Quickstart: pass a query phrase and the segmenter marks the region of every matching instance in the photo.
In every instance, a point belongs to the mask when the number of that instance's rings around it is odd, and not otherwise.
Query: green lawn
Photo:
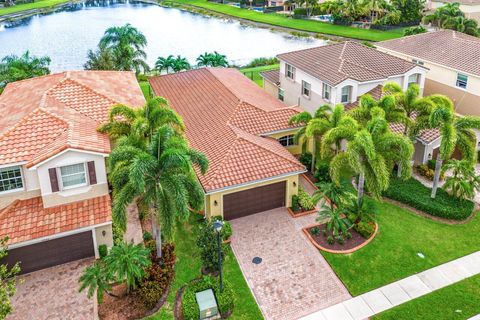
[[[403,29],[399,29],[391,31],[384,31],[363,29],[337,25],[311,20],[293,19],[280,14],[270,13],[272,14],[266,14],[252,10],[238,8],[233,6],[222,4],[213,3],[206,0],[164,0],[165,4],[177,4],[194,6],[230,16],[261,23],[298,30],[338,36],[373,41],[379,41],[397,38],[403,36]]]
[[[71,1],[72,0],[36,0],[36,1],[32,3],[20,4],[10,7],[4,8],[0,8],[0,16],[19,12],[24,11],[35,9],[47,8]]]
[[[443,320],[466,319],[480,313],[480,275],[478,275],[441,289],[425,296],[418,298],[375,316],[370,319],[378,320],[396,320],[411,319],[434,320]]]
[[[379,225],[379,232],[374,240],[367,246],[351,254],[345,255],[338,255],[322,252],[324,256],[351,293],[355,296],[411,275],[476,251],[480,248],[480,236],[480,214],[464,225],[448,225],[419,216],[409,211],[388,203],[379,203],[379,213],[377,217]],[[417,253],[425,254],[425,258],[420,258]]]
[[[258,67],[248,68],[243,68],[239,70],[246,76],[256,83],[261,87],[263,87],[263,79],[260,75],[260,72],[277,69],[279,69],[279,66],[280,65],[276,64],[274,65],[262,66]]]
[[[150,97],[151,92],[153,95],[153,91],[152,91],[148,81],[139,81],[139,84],[143,94],[146,100],[147,98],[147,101]]]
[[[173,319],[173,305],[177,291],[186,283],[200,276],[201,263],[199,255],[196,248],[195,241],[199,223],[204,218],[198,215],[192,215],[189,222],[184,225],[179,224],[175,237],[177,260],[175,268],[175,278],[173,283],[166,303],[158,313],[147,319],[154,320],[169,320]],[[241,272],[240,268],[231,250],[229,250],[224,263],[224,277],[230,281],[234,289],[236,301],[234,311],[230,319],[264,319]]]

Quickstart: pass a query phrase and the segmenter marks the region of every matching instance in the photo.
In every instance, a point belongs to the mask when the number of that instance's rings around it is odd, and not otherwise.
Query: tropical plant
[[[141,244],[136,246],[132,243],[123,243],[112,248],[110,252],[104,259],[107,269],[107,273],[111,275],[116,281],[126,282],[127,295],[132,289],[135,289],[139,280],[143,278],[146,272],[145,269],[151,265],[150,254],[150,250],[146,248]]]
[[[423,22],[427,24],[430,23],[435,26],[442,27],[443,24],[447,19],[455,17],[463,17],[464,13],[460,9],[460,2],[453,2],[451,3],[447,3],[436,9],[434,13],[426,16],[423,18]]]
[[[0,63],[0,90],[2,90],[8,83],[26,79],[49,74],[50,72],[49,65],[51,61],[48,56],[39,57],[30,55],[29,51],[27,51],[20,56],[14,55],[10,55],[3,57]]]
[[[173,55],[169,55],[169,56],[165,58],[163,57],[158,57],[156,62],[155,64],[155,68],[160,74],[164,69],[168,75],[170,70],[173,70],[174,62],[175,64],[175,57],[174,59]]]
[[[143,49],[147,45],[147,41],[144,35],[140,31],[129,24],[119,27],[117,26],[108,28],[105,32],[99,43],[99,48],[110,49],[113,55],[115,63],[115,70],[135,71],[137,73],[148,71],[149,67],[145,61],[146,57],[146,53]]]
[[[11,313],[12,309],[10,298],[12,298],[16,291],[17,278],[16,277],[20,271],[20,267],[18,263],[14,264],[16,265],[10,266],[4,264],[0,264],[0,319],[4,319]],[[0,261],[8,255],[7,246],[8,241],[8,237],[4,237],[6,238],[0,239]]]
[[[87,288],[87,297],[90,298],[96,293],[98,303],[103,303],[105,293],[114,296],[110,292],[112,288],[111,284],[113,280],[113,277],[111,273],[107,272],[104,260],[98,260],[91,265],[86,268],[79,279],[80,285],[79,292],[81,292]]]
[[[205,221],[199,231],[196,243],[200,253],[200,257],[202,261],[203,266],[206,271],[211,272],[218,270],[219,253],[218,251],[217,234],[214,228],[213,224],[215,217],[210,221]],[[221,244],[220,252],[221,256],[220,257],[223,261],[225,254],[223,246]]]
[[[443,189],[450,191],[453,196],[460,199],[473,199],[475,195],[480,189],[480,176],[476,175],[474,167],[470,162],[463,160],[452,159],[447,161],[443,167],[442,166],[442,171],[446,171],[450,170],[451,174],[446,179]]]
[[[450,17],[446,18],[444,22],[442,23],[442,27],[446,29],[450,29],[470,35],[475,36],[479,36],[478,24],[476,20],[472,19],[469,19],[462,16],[459,16],[455,17]]]
[[[196,60],[198,66],[213,67],[228,67],[228,62],[225,55],[220,54],[216,51],[212,52],[214,53],[209,53],[205,52],[205,53],[200,55]]]
[[[116,70],[115,59],[112,49],[106,47],[101,43],[96,51],[90,50],[87,53],[87,61],[84,65],[84,69],[89,70]]]
[[[371,109],[372,119],[362,128],[348,141],[346,151],[338,154],[333,158],[330,164],[330,174],[334,183],[340,184],[342,176],[346,169],[353,172],[359,176],[357,185],[358,193],[358,201],[361,202],[363,197],[365,182],[369,191],[373,196],[378,198],[382,192],[388,187],[389,180],[394,164],[400,164],[403,168],[401,177],[405,179],[410,177],[412,168],[410,161],[413,154],[413,144],[408,138],[402,135],[391,133],[388,123],[385,119],[385,111],[378,107]]]
[[[315,204],[322,200],[328,199],[328,201],[332,210],[336,207],[348,207],[354,202],[353,200],[355,196],[348,190],[348,186],[342,184],[338,184],[331,182],[327,183],[320,183],[316,184],[318,188],[315,192],[312,199]]]
[[[291,2],[293,2],[297,4],[301,7],[303,7],[306,9],[306,13],[307,17],[310,17],[314,8],[318,6],[319,4],[317,0],[294,0]]]
[[[391,7],[396,11],[398,11],[401,18],[399,22],[420,22],[423,16],[423,12],[425,8],[425,0],[391,0],[390,3]]]
[[[402,122],[405,117],[405,112],[401,108],[397,108],[394,97],[390,95],[386,95],[382,96],[379,100],[375,100],[370,94],[365,94],[360,97],[358,106],[350,110],[349,113],[361,126],[365,126],[371,120],[373,116],[372,109],[377,108],[382,109],[385,113],[386,120],[389,122]]]
[[[439,151],[437,156],[431,197],[435,198],[442,166],[444,161],[449,159],[456,148],[460,149],[464,161],[473,165],[476,161],[477,154],[476,150],[477,140],[474,129],[480,129],[480,117],[476,116],[469,116],[461,117],[454,114],[453,102],[448,97],[441,95],[433,95],[429,97],[435,105],[435,107],[430,115],[430,127],[439,129],[441,139]]]
[[[422,26],[414,26],[412,27],[406,28],[404,31],[404,36],[416,35],[417,34],[425,33],[428,31]]]
[[[356,225],[362,222],[367,223],[371,221],[375,221],[378,209],[375,201],[363,201],[359,202],[353,201],[346,209],[348,213],[349,220]]]
[[[327,219],[326,227],[328,231],[332,232],[333,236],[336,237],[341,234],[345,233],[352,227],[352,223],[348,219],[344,217],[344,208],[340,207],[334,207],[328,206],[324,203],[323,203],[318,213],[319,216],[316,220],[321,222]]]
[[[191,66],[186,58],[179,55],[177,55],[173,62],[172,69],[174,72],[178,72],[191,69]]]

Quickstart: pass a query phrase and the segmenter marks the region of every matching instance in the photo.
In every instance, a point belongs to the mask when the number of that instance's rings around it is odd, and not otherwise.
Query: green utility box
[[[215,297],[212,289],[209,289],[196,293],[196,300],[199,307],[200,315],[200,319],[219,319],[220,317]]]

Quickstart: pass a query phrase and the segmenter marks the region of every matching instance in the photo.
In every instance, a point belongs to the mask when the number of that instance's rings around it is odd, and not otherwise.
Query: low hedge
[[[390,180],[390,187],[384,192],[384,196],[403,203],[429,214],[435,216],[448,219],[459,220],[463,220],[467,218],[472,214],[474,207],[474,202],[467,200],[460,200],[450,195],[442,189],[438,188],[435,200],[431,198],[431,189],[425,186],[414,178],[411,178],[405,181],[398,178],[392,177]]]
[[[224,279],[223,282],[223,292],[220,292],[219,282],[219,278],[215,278],[210,276],[205,276],[205,277],[191,281],[185,288],[182,300],[182,309],[184,320],[194,320],[199,319],[200,316],[197,302],[196,301],[196,293],[209,289],[213,289],[217,303],[218,309],[221,315],[227,314],[233,310],[234,304],[234,300],[233,289],[230,283]]]

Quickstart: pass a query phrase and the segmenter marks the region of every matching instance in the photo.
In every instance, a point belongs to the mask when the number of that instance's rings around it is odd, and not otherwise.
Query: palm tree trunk
[[[435,172],[433,182],[431,197],[433,200],[436,196],[436,194],[438,187],[439,181],[441,168],[443,163],[443,159],[441,157],[440,152],[437,156],[435,168]]]
[[[314,174],[315,166],[315,162],[316,156],[315,158],[316,152],[316,140],[317,139],[313,138],[312,156],[312,158],[311,168],[310,169],[312,174]]]
[[[402,172],[402,165],[400,162],[397,166],[397,177],[399,177],[400,179]]]
[[[358,202],[360,205],[363,199],[364,191],[364,187],[365,177],[364,173],[360,173],[359,178],[358,184],[357,186],[358,198]]]
[[[155,239],[156,247],[157,258],[161,258],[162,254],[162,250],[161,233],[159,227],[157,227],[157,225],[156,221],[154,217],[151,218],[152,227],[152,231],[154,239]]]

